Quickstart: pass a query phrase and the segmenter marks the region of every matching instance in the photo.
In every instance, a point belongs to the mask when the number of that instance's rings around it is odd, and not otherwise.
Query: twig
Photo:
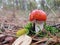
[[[34,41],[39,41],[40,39],[33,38]]]
[[[55,16],[56,18],[56,14],[51,8],[48,4],[47,2],[46,5],[51,11]]]
[[[0,34],[3,34],[9,36],[16,37],[17,39],[17,36],[15,35],[10,35],[3,32],[0,32]]]
[[[41,31],[39,32],[37,32],[32,38],[36,37],[39,33],[41,33]]]
[[[44,29],[47,34],[52,38],[54,37],[51,33]]]
[[[36,42],[31,45],[36,45],[36,44],[44,42],[48,40],[48,38],[43,38],[41,39],[37,42]]]
[[[50,38],[50,40],[49,38],[45,44],[45,45],[49,45],[47,44],[51,43],[52,38]]]
[[[54,37],[52,38],[43,38],[38,41],[34,43],[32,43],[32,45],[36,45],[40,43],[46,42],[45,45],[47,45],[53,42],[54,43],[55,43],[59,42],[60,44],[60,38]]]

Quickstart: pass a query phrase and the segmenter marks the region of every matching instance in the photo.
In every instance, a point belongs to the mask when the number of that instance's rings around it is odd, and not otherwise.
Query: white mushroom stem
[[[35,22],[35,29],[36,33],[40,31],[41,30],[43,30],[44,26],[44,22],[42,21],[38,22]]]

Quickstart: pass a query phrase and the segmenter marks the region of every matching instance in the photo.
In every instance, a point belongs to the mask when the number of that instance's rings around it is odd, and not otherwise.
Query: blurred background
[[[7,20],[11,22],[11,20],[14,20],[19,23],[20,23],[24,23],[20,25],[24,25],[25,23],[25,21],[26,23],[29,17],[29,13],[33,10],[36,9],[40,9],[46,12],[47,16],[47,24],[51,24],[49,25],[60,23],[60,0],[0,0],[0,19],[3,20],[1,19],[6,20]],[[1,22],[1,21],[0,20],[0,22]],[[19,21],[20,21],[21,22],[19,22]]]

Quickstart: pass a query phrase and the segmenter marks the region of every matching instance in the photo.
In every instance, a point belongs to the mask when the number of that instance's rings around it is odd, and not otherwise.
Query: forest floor
[[[25,24],[27,24],[27,22],[29,22],[28,18],[29,19],[29,15],[28,15],[29,12],[28,11],[19,11],[19,10],[14,12],[10,10],[2,10],[0,11],[0,26],[1,28],[0,28],[0,31],[2,28],[3,27],[3,31],[5,35],[5,33],[9,35],[12,35],[16,33],[17,30],[20,28],[23,28]],[[54,12],[56,13],[56,18],[52,12],[49,13],[49,15],[47,16],[47,22],[46,22],[48,25],[55,25],[55,24],[60,24],[60,11],[58,10]],[[8,29],[3,26],[7,26],[8,27]],[[12,15],[14,15],[12,16]],[[5,32],[4,31],[5,30]],[[28,12],[28,13],[27,12]],[[14,16],[15,15],[15,16]],[[9,27],[10,26],[10,27]]]

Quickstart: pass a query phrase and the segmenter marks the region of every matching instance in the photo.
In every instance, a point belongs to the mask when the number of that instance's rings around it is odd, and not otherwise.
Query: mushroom
[[[35,23],[35,31],[36,31],[36,33],[40,31],[40,29],[43,30],[43,25],[44,25],[44,23],[46,21],[47,17],[46,13],[43,10],[38,10],[38,9],[34,10],[30,13],[30,18],[29,19],[31,22]],[[39,28],[41,28],[39,29]]]

